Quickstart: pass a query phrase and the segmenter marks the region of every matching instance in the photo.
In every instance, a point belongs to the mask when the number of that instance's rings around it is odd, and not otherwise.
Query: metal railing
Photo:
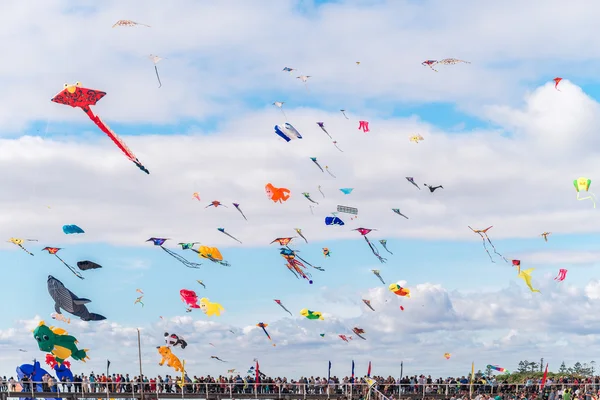
[[[298,399],[310,397],[326,398],[344,396],[351,399],[362,397],[368,393],[368,387],[365,383],[313,384],[275,382],[271,383],[232,382],[214,383],[186,383],[181,386],[178,380],[167,383],[145,383],[141,386],[138,382],[111,383],[63,382],[57,381],[50,387],[44,382],[14,383],[2,383],[0,394],[4,391],[2,398],[11,397],[24,397],[30,394],[32,398],[49,396],[38,395],[54,393],[73,398],[111,398],[126,399],[170,397],[178,395],[182,398],[207,398],[211,396],[230,399],[239,398],[257,398],[280,399],[291,395]],[[393,384],[381,383],[376,386],[377,392],[384,397],[398,399],[405,397],[413,397],[460,395],[475,395],[480,393],[501,394],[528,392],[535,393],[541,390],[540,384],[471,384]],[[552,383],[545,386],[546,389],[555,390],[570,388],[574,392],[578,389],[584,393],[592,391],[600,390],[600,384],[589,383],[573,384]]]

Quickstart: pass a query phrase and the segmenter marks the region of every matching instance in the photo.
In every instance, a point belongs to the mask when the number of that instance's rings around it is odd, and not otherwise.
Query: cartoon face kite
[[[221,312],[225,311],[221,304],[217,303],[210,302],[208,298],[201,298],[200,301],[200,309],[209,317],[214,315],[219,316],[221,315]]]
[[[282,203],[283,201],[287,201],[290,197],[290,190],[286,188],[278,188],[274,187],[271,183],[265,184],[265,191],[268,198],[274,202],[278,202]]]
[[[38,344],[39,350],[53,354],[56,361],[60,366],[68,357],[85,362],[90,358],[86,355],[89,349],[78,349],[77,345],[78,341],[75,337],[68,335],[67,331],[61,328],[53,327],[49,327],[45,325],[44,321],[40,321],[38,325],[33,332],[33,335]]]
[[[451,358],[451,354],[449,353],[445,353],[444,356],[446,359],[450,359]]]
[[[389,285],[389,290],[395,294],[402,297],[406,297],[410,298],[410,290],[406,288],[404,288],[397,283],[395,283]]]
[[[583,191],[588,192],[589,188],[591,184],[591,180],[585,177],[581,177],[573,181],[573,183],[577,192],[577,200],[583,200],[590,199],[593,203],[593,208],[596,208],[595,197],[595,195],[591,192],[588,193],[592,196],[589,196],[581,198],[580,197],[580,192]]]

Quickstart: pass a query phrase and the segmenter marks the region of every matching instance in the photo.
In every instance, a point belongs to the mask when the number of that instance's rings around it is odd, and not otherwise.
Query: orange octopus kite
[[[286,188],[278,188],[274,187],[271,183],[265,185],[265,190],[268,198],[275,202],[279,202],[281,203],[288,200],[290,196],[290,190]]]

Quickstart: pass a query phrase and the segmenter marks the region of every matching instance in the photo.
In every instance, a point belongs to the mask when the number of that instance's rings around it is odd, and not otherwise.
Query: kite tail
[[[320,187],[319,185],[318,191],[319,190],[323,197],[324,199],[325,197],[325,196]]]
[[[200,264],[191,262],[184,258],[178,254],[162,246],[159,247],[163,249],[163,250],[189,268],[193,268],[198,269],[202,265]]]
[[[485,250],[489,257],[491,262],[494,263],[496,263],[495,262],[492,257],[490,253],[487,248],[486,243],[485,245],[485,240],[484,236],[479,233],[478,233],[482,239],[482,242],[484,250]]]
[[[294,315],[288,310],[288,309],[283,306],[281,307],[286,311],[292,316]]]
[[[33,256],[34,256],[34,254],[30,252],[21,245],[19,245],[20,248],[27,253]]]
[[[377,250],[371,243],[365,234],[364,236],[363,236],[366,241],[371,249],[374,255],[379,259],[381,263],[385,263],[386,261],[386,259],[380,256],[379,252]]]
[[[333,177],[336,178],[336,176],[331,173],[327,167],[326,167],[328,174]]]
[[[57,258],[68,268],[69,268],[74,275],[83,280],[84,279],[85,279],[81,274],[63,260],[56,254],[54,254],[56,258]]]
[[[318,162],[314,161],[314,162],[321,171],[324,172],[323,168],[322,168]]]
[[[389,253],[393,255],[394,254],[390,251],[389,250],[386,245],[382,245],[385,250]]]
[[[237,207],[235,208],[239,211],[246,221],[247,221],[247,219],[242,211],[242,210]]]
[[[238,239],[229,234],[225,232],[222,232],[231,238],[235,240],[241,244],[242,244],[242,242],[238,240]]]
[[[82,107],[83,110],[88,116],[98,127],[101,131],[105,133],[126,156],[131,161],[139,168],[146,173],[149,174],[149,172],[120,138],[96,115],[93,112],[89,107]]]
[[[495,254],[499,255],[504,261],[508,263],[508,260],[502,255],[496,251],[495,247],[487,235],[486,233],[486,238],[492,247]]]
[[[383,284],[385,284],[384,280],[382,278],[379,274],[375,275],[378,277]]]
[[[337,146],[338,145],[334,143],[334,146],[341,152],[343,152],[343,150],[342,150]]]
[[[159,84],[159,88],[163,87],[162,86],[162,85],[159,75],[158,70],[156,65],[154,65],[156,74]]]

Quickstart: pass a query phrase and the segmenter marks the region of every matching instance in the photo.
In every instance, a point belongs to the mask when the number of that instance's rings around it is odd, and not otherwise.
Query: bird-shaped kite
[[[387,240],[383,239],[378,241],[380,242],[380,243],[385,250],[389,253],[393,255],[393,254],[387,247]]]
[[[308,79],[312,76],[300,75],[302,76],[298,76],[297,79],[301,79],[301,80],[304,84],[306,88],[307,92],[309,92],[308,85],[307,87],[307,83]]]
[[[543,232],[543,233],[539,235],[542,236],[547,243],[548,241],[548,236],[552,234],[552,232]]]
[[[140,25],[140,26],[151,27],[151,26],[142,23],[138,23],[130,20],[118,20],[112,27],[112,28],[119,27],[134,27]]]
[[[532,285],[531,280],[532,278],[531,273],[534,269],[535,268],[530,268],[526,270],[520,270],[518,274],[518,277],[524,280],[531,292],[535,292],[542,293],[538,290],[533,288]]]
[[[367,236],[370,232],[375,230],[376,229],[360,228],[356,228],[358,229],[354,229],[354,231],[358,231],[363,237],[368,244],[374,255],[378,258],[381,263],[385,263],[386,259],[380,256],[379,252],[369,240]]]
[[[239,206],[241,205],[237,203],[232,203],[234,206],[240,213],[244,218],[247,222],[247,219],[244,214],[242,210],[241,210]]]
[[[144,303],[141,301],[144,296],[144,294],[142,290],[140,289],[136,289],[136,292],[142,294],[135,300],[134,305],[139,303],[140,304],[144,307]]]
[[[350,342],[348,341],[353,339],[351,337],[347,337],[346,335],[341,334],[339,335],[338,335],[342,340],[348,343]]]
[[[294,229],[299,236],[303,239],[304,239],[307,244],[308,242],[307,240],[302,233],[302,230],[299,228],[294,228]]]
[[[436,189],[442,188],[443,190],[443,186],[442,185],[434,186],[426,184],[423,185],[426,186],[427,186],[432,194]]]
[[[262,323],[264,322],[260,322],[255,326],[262,328],[263,331],[270,341],[272,342],[272,340],[269,334],[266,329],[267,326],[268,328],[268,324]],[[274,346],[276,346],[276,344],[274,343],[271,344]]]
[[[81,279],[85,279],[80,273],[71,266],[68,264],[61,258],[57,255],[57,252],[62,248],[46,247],[41,250],[43,251],[48,251],[49,254],[53,255],[61,261],[74,275]]]
[[[563,78],[557,77],[552,80],[555,82],[555,89],[559,91],[561,90],[557,88],[558,85],[562,79]]]
[[[39,240],[31,239],[23,239],[11,237],[8,241],[9,242],[16,245],[22,249],[22,250],[31,255],[34,256],[34,254],[30,252],[26,249],[24,248],[23,243],[26,241],[35,241],[37,242]]]
[[[373,311],[375,311],[373,307],[371,305],[371,301],[366,299],[362,299],[363,303],[369,308]]]
[[[188,261],[188,260],[167,248],[163,247],[163,245],[166,241],[171,239],[165,238],[161,238],[151,237],[145,242],[153,242],[154,245],[159,247],[168,254],[180,262],[184,265],[189,268],[193,268],[198,269],[201,265],[201,264]]]
[[[381,276],[380,274],[380,270],[376,270],[375,269],[371,270],[372,273],[379,278],[380,281],[384,284],[385,284],[385,282]]]
[[[77,82],[75,85],[64,84],[64,89],[51,99],[52,102],[81,108],[86,114],[98,127],[103,132],[116,144],[126,156],[130,160],[141,170],[148,174],[150,173],[126,145],[98,116],[94,114],[90,107],[94,105],[107,94],[101,91],[81,87],[81,83]]]
[[[160,57],[152,54],[150,54],[149,57],[149,59],[153,62],[157,79],[159,83],[159,88],[163,87],[162,86],[157,67],[157,64],[164,59]]]
[[[401,210],[397,208],[392,208],[392,211],[400,216],[405,217],[403,218],[410,219],[399,211]]]
[[[224,205],[219,201],[215,200],[210,203],[210,204],[205,207],[206,208],[213,206],[213,207],[218,208],[220,206],[227,208],[228,207]]]
[[[281,308],[287,312],[292,316],[294,315],[284,306],[280,300],[276,299],[273,300],[281,307]]]
[[[242,242],[228,233],[229,232],[226,232],[224,228],[217,228],[218,231],[226,235],[235,240],[241,244],[242,244]]]
[[[275,101],[275,102],[271,104],[279,108],[283,115],[286,120],[287,120],[287,117],[283,109],[282,108],[285,103],[286,102]]]

